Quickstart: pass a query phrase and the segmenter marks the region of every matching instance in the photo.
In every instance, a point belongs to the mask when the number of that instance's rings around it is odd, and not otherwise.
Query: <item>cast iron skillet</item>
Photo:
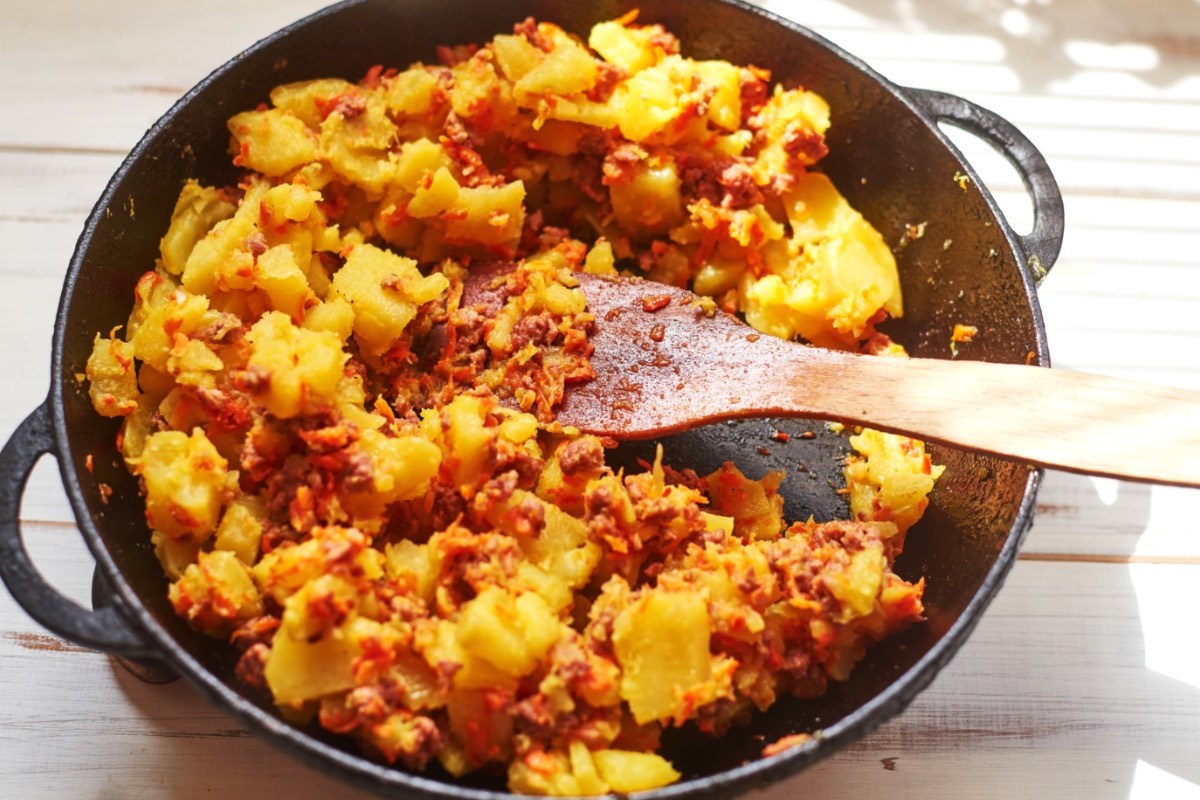
[[[946,357],[953,324],[964,321],[980,329],[969,356],[985,360],[1047,365],[1049,355],[1034,286],[1052,265],[1062,244],[1063,210],[1058,188],[1042,156],[1010,123],[964,99],[894,85],[842,50],[806,29],[736,0],[530,0],[479,3],[474,0],[348,0],[288,27],[229,61],[187,94],[150,130],[120,167],[89,217],[66,276],[54,333],[50,397],[21,424],[0,454],[0,575],[27,613],[53,632],[86,646],[170,665],[219,706],[270,741],[339,776],[385,793],[475,800],[505,796],[499,779],[484,777],[452,782],[436,772],[417,777],[370,761],[318,729],[291,726],[234,681],[230,649],[190,630],[168,607],[163,573],[153,554],[135,483],[114,455],[115,422],[98,418],[74,375],[83,371],[94,333],[125,323],[136,278],[152,266],[178,192],[187,177],[222,186],[235,180],[223,120],[266,99],[271,86],[326,75],[357,79],[376,63],[402,67],[415,60],[434,61],[436,44],[485,41],[530,14],[585,35],[591,24],[639,6],[642,21],[663,23],[681,38],[686,55],[768,66],[778,81],[819,91],[832,105],[831,153],[820,166],[898,251],[907,317],[888,331],[916,356]],[[684,774],[683,782],[649,793],[657,797],[728,795],[793,773],[866,733],[903,709],[957,650],[999,588],[1031,523],[1040,471],[948,448],[933,448],[934,459],[948,467],[925,518],[912,532],[896,569],[909,579],[927,578],[928,621],[872,650],[850,679],[816,701],[785,701],[718,742],[676,731],[666,737],[665,753]],[[760,420],[698,429],[664,441],[669,463],[708,470],[731,458],[753,478],[774,467],[788,470],[785,494],[789,518],[844,516],[838,485],[845,441],[818,424]],[[111,603],[89,612],[61,595],[37,574],[20,539],[19,506],[27,476],[42,454],[55,455],[80,529],[96,559],[98,581],[111,586]],[[942,121],[988,140],[1016,166],[1033,198],[1035,225],[1030,235],[1016,236],[961,155],[937,128]],[[772,758],[761,759],[762,744],[799,730],[817,732],[809,742]],[[926,223],[924,236],[900,245],[907,226]],[[627,463],[648,454],[643,444],[618,453]],[[794,434],[787,444],[767,438],[774,427]],[[100,499],[100,482],[115,490],[107,504]],[[88,454],[94,455],[94,473],[83,468]]]

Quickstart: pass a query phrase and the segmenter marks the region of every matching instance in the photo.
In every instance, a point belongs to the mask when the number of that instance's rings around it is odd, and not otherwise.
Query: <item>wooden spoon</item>
[[[724,312],[706,315],[691,292],[635,278],[577,275],[596,321],[592,361],[598,379],[568,386],[557,420],[586,432],[622,440],[657,437],[696,426],[735,418],[797,416],[861,425],[1067,471],[1200,488],[1200,393],[1064,370],[988,362],[871,356],[823,349],[762,334]],[[464,292],[464,304],[488,300],[495,270],[473,271]]]

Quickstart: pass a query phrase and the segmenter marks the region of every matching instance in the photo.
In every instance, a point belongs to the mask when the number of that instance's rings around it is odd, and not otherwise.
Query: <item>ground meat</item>
[[[603,163],[603,181],[605,185],[624,184],[631,182],[635,175],[636,168],[648,155],[647,151],[635,144],[629,143],[621,145],[607,155]]]
[[[518,352],[528,344],[532,343],[536,346],[552,344],[557,335],[557,324],[553,314],[549,312],[544,312],[537,314],[524,316],[514,326],[511,339],[513,351]]]
[[[232,395],[220,389],[197,386],[192,389],[190,393],[198,402],[208,417],[214,430],[225,432],[248,429],[251,423],[251,415],[249,405],[245,397]]]
[[[523,447],[502,439],[497,441],[495,451],[488,467],[490,474],[497,475],[507,471],[515,471],[518,477],[518,484],[520,488],[532,488],[536,483],[545,464],[544,460],[533,455]]]
[[[506,502],[516,491],[519,478],[518,473],[514,470],[509,470],[488,481],[480,491],[490,500],[497,503]]]
[[[597,102],[606,102],[611,96],[616,86],[626,77],[626,73],[621,67],[600,60],[597,64],[597,82],[587,93],[588,98]]]
[[[261,231],[256,231],[244,239],[243,245],[253,254],[255,260],[268,250],[268,245],[265,237]]]
[[[562,471],[567,475],[583,472],[590,472],[600,469],[604,464],[604,451],[599,439],[593,436],[584,436],[564,444],[558,451],[557,454]]]
[[[822,135],[807,129],[793,126],[789,128],[782,140],[782,145],[787,152],[808,164],[815,163],[828,154],[828,148]]]
[[[240,657],[235,668],[236,677],[245,684],[256,689],[267,689],[264,673],[265,665],[270,653],[270,647],[262,643],[254,643]]]
[[[752,116],[758,112],[767,99],[769,91],[768,82],[762,79],[751,69],[743,68],[740,71],[740,95],[742,120],[743,124]]]
[[[553,48],[553,42],[550,38],[543,35],[539,30],[537,22],[531,17],[527,17],[526,19],[514,25],[513,31],[514,35],[523,36],[532,44],[536,47],[546,52],[550,52]]]
[[[239,340],[245,329],[240,318],[234,314],[221,312],[216,315],[216,318],[202,325],[193,332],[191,338],[213,345],[232,344]]]
[[[281,623],[278,617],[270,615],[263,615],[250,620],[235,629],[229,640],[244,651],[256,645],[262,644],[266,645],[270,643]]]
[[[743,162],[734,162],[725,167],[720,173],[718,181],[724,192],[721,202],[722,207],[745,208],[763,201],[763,196],[756,184],[750,169]]]

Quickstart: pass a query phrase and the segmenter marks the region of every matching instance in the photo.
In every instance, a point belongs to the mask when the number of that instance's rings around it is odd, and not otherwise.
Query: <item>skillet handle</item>
[[[1046,160],[1029,139],[1014,125],[995,113],[959,96],[925,89],[904,88],[910,98],[936,120],[952,125],[975,135],[987,142],[1015,167],[1033,201],[1034,222],[1033,229],[1029,234],[1018,236],[1034,281],[1039,285],[1055,262],[1061,249],[1064,231],[1064,207],[1061,192]]]
[[[152,656],[155,651],[114,606],[90,612],[49,585],[33,564],[22,540],[19,511],[28,476],[42,455],[49,454],[59,458],[52,431],[49,401],[46,401],[29,415],[18,427],[0,453],[0,577],[20,606],[36,621],[52,632],[77,644],[115,654],[136,657]]]

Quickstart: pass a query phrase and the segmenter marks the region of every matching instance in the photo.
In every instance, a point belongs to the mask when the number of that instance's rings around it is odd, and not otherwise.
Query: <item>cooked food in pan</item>
[[[593,377],[588,336],[595,322],[572,275],[626,271],[692,289],[766,333],[838,348],[904,356],[875,326],[903,312],[895,260],[882,238],[815,167],[826,152],[827,104],[801,87],[778,87],[761,68],[687,58],[670,32],[630,16],[594,26],[585,42],[552,25],[528,20],[488,43],[439,48],[439,63],[371,71],[358,83],[332,78],[278,86],[266,104],[231,117],[232,157],[245,173],[239,186],[184,185],[155,263],[138,283],[127,325],[97,336],[86,374],[97,412],[125,418],[117,447],[144,489],[146,516],[175,608],[191,625],[242,650],[237,675],[290,719],[354,737],[381,759],[418,771],[435,762],[454,776],[482,769],[504,772],[513,792],[560,795],[630,792],[669,784],[680,776],[656,751],[663,729],[689,724],[718,735],[786,693],[813,697],[848,675],[870,644],[922,618],[922,584],[900,579],[890,568],[940,472],[918,441],[867,430],[853,436],[845,472],[851,519],[785,521],[778,474],[745,477],[732,462],[707,476],[655,461],[630,474],[606,466],[607,441],[558,425],[554,413],[566,387]],[[461,299],[464,274],[495,260],[517,264],[497,285],[504,304],[491,316]]]

